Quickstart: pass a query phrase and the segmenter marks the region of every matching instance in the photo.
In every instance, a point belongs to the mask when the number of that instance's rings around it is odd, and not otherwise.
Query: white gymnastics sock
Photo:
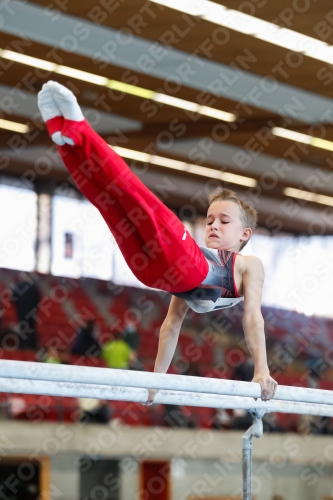
[[[59,107],[64,118],[69,120],[76,121],[83,121],[84,119],[82,112],[75,96],[69,89],[62,85],[56,82],[50,82],[53,96]],[[64,136],[65,142],[70,145],[74,145],[74,141],[70,138]]]
[[[41,113],[42,117],[45,122],[52,118],[63,115],[59,107],[54,98],[49,83],[43,85],[42,90],[38,94],[38,106]],[[56,131],[58,132],[53,133],[51,137],[54,142],[59,146],[63,146],[65,143],[64,137],[62,136],[61,131]]]
[[[81,121],[85,119],[82,112],[75,96],[69,89],[60,84],[56,82],[52,82],[52,86],[51,86],[54,98],[56,101],[65,119],[76,121]]]

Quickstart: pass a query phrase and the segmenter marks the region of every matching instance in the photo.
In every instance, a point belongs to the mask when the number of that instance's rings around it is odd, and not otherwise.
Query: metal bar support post
[[[257,409],[248,410],[253,414],[253,423],[251,427],[246,431],[242,437],[242,464],[243,486],[243,500],[252,500],[252,437],[254,436],[258,438],[262,436],[263,432],[263,425],[262,418],[265,413],[265,410]]]

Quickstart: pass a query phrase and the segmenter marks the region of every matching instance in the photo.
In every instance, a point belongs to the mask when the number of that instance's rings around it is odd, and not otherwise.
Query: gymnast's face
[[[205,241],[207,248],[228,250],[231,251],[238,252],[243,242],[249,238],[252,232],[250,228],[244,228],[241,219],[239,206],[232,201],[223,200],[225,201],[216,201],[212,203],[208,209],[206,223],[206,228]]]

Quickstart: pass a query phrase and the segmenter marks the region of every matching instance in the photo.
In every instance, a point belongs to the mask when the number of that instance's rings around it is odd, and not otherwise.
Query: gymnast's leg
[[[137,278],[146,285],[175,293],[189,290],[198,286],[207,277],[208,265],[200,249],[176,215],[170,210],[140,181],[126,164],[89,125],[85,120],[74,96],[67,88],[55,82],[47,82],[39,96],[39,106],[51,137],[57,143],[59,153],[81,192],[97,207],[114,236],[127,263]]]

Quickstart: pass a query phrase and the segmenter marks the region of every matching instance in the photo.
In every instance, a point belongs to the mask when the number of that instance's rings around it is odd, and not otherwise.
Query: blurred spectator
[[[197,427],[197,424],[194,418],[190,415],[186,415],[186,413],[182,410],[180,406],[171,404],[165,404],[164,406],[163,425],[170,427],[193,428]]]
[[[135,322],[131,320],[128,320],[125,325],[123,338],[126,343],[128,344],[131,349],[132,352],[133,350],[136,354],[138,353],[139,345],[139,334],[137,331]]]
[[[108,368],[123,369],[128,369],[130,360],[131,350],[128,344],[123,340],[122,333],[118,331],[114,333],[114,340],[109,341],[105,343],[103,347],[101,356],[105,361]]]
[[[201,376],[199,369],[198,364],[194,362],[190,362],[187,367],[182,373],[182,375],[191,376]]]
[[[249,357],[248,354],[244,353],[245,357],[244,361],[238,365],[234,367],[231,377],[232,380],[241,380],[244,382],[249,382],[253,379],[254,371],[254,364],[252,358]],[[235,430],[247,430],[252,425],[253,419],[252,414],[244,410],[233,410],[233,417],[231,425],[231,428]]]
[[[253,418],[250,412],[244,411],[246,410],[236,409],[238,410],[233,410],[233,419],[231,423],[231,429],[236,430],[246,430],[251,426],[253,422]]]
[[[4,310],[2,302],[1,295],[0,296],[0,337],[2,334],[3,324],[3,320]]]
[[[60,353],[61,364],[71,364],[70,355],[70,354],[69,350],[65,350]]]
[[[244,352],[245,359],[241,363],[234,367],[231,377],[232,380],[237,380],[249,382],[253,379],[254,373],[254,364],[252,359],[248,354]],[[252,415],[248,411],[237,409],[239,410],[233,410],[233,418],[231,424],[231,428],[236,430],[246,430],[252,425],[253,419]]]
[[[214,419],[212,425],[213,429],[230,429],[232,421],[232,411],[221,408],[217,408],[216,411]]]
[[[79,398],[80,414],[80,422],[85,423],[107,423],[110,421],[112,413],[107,401],[95,399],[87,398]]]
[[[23,396],[13,394],[9,400],[10,404],[9,411],[9,418],[12,419],[19,418],[23,413],[24,415],[28,407],[27,403]]]
[[[298,421],[297,432],[307,434],[315,434],[319,435],[321,434],[325,435],[332,434],[333,430],[331,424],[331,419],[327,417],[312,415],[300,415]],[[313,358],[310,358],[310,362],[308,363],[309,369],[302,378],[306,381],[309,388],[316,389],[320,387],[320,378],[319,374],[324,373],[317,371],[318,367],[322,367],[324,361],[320,360],[313,360]]]
[[[44,360],[45,363],[57,364],[61,364],[61,356],[58,350],[54,347],[48,347],[47,345]]]
[[[130,352],[129,369],[138,370],[143,370],[143,365],[138,358],[139,343],[140,337],[137,331],[135,322],[129,319],[126,323],[124,330],[123,339],[128,345],[130,348]]]
[[[279,425],[278,421],[278,417],[276,413],[267,413],[263,416],[262,420],[263,422],[263,427],[264,433],[269,432],[271,433],[276,432],[284,432],[284,429]]]
[[[101,347],[97,337],[96,327],[94,319],[88,319],[83,327],[79,331],[71,349],[71,354],[80,355],[87,355],[99,357],[101,353]]]
[[[318,352],[316,358],[312,353],[308,358],[307,363],[308,371],[306,375],[308,380],[308,386],[312,388],[317,388],[319,383],[320,379],[325,379],[325,373],[327,369],[327,365],[325,361],[322,356],[322,352]],[[320,351],[319,347],[317,351]]]
[[[38,359],[40,362],[56,364],[70,364],[70,354],[68,350],[60,351],[55,347],[53,346],[45,346],[47,347],[43,348],[37,353]]]
[[[254,363],[251,357],[246,353],[244,353],[245,358],[243,362],[234,367],[231,377],[232,380],[237,380],[249,382],[252,381],[254,374]]]
[[[299,418],[297,428],[297,432],[304,434],[329,435],[333,434],[331,419],[327,417],[312,415],[300,415]]]
[[[17,315],[20,325],[20,342],[19,349],[27,349],[38,350],[38,340],[36,330],[36,314],[40,299],[40,295],[38,287],[36,283],[30,283],[22,278],[18,278],[12,292],[12,300],[16,308]]]
[[[166,404],[164,407],[163,425],[174,427],[193,428],[197,427],[197,423],[192,415],[186,415],[186,411],[185,413],[180,406],[176,405]],[[191,361],[186,368],[182,373],[182,375],[195,376],[201,376],[197,364]]]
[[[17,326],[14,324],[8,324],[6,328],[2,331],[0,336],[1,348],[12,351],[19,349],[20,343],[20,336],[17,330]]]
[[[12,402],[12,395],[7,393],[0,393],[0,420],[11,418]]]

